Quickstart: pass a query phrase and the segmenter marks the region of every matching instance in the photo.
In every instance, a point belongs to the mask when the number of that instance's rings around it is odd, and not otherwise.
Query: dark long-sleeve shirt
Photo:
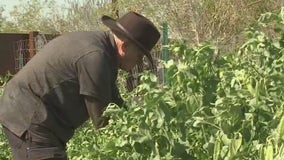
[[[86,107],[84,97],[88,96],[105,104],[112,102],[116,103],[121,100],[116,86],[117,70],[117,64],[116,57],[117,51],[113,37],[110,32],[76,32],[60,36],[50,42],[38,53],[8,82],[3,95],[0,100],[0,123],[5,126],[17,135],[20,136],[28,129],[31,123],[41,124],[52,130],[59,138],[66,142],[72,137],[74,130],[87,120],[90,116]]]

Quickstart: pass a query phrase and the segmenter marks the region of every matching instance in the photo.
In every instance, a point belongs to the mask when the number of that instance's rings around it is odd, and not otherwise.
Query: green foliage
[[[189,159],[193,157],[197,159],[230,160],[284,159],[283,142],[284,128],[283,96],[284,88],[283,41],[284,37],[283,20],[284,9],[278,14],[265,13],[259,21],[262,27],[270,23],[276,23],[278,36],[271,39],[264,33],[254,28],[250,28],[246,32],[249,39],[239,49],[237,53],[227,54],[220,57],[218,49],[207,43],[193,48],[188,47],[182,44],[175,44],[170,47],[172,53],[176,58],[165,63],[167,81],[167,85],[160,85],[157,81],[157,77],[148,72],[141,76],[141,84],[126,97],[128,109],[121,109],[111,104],[105,112],[110,118],[110,124],[105,128],[94,131],[89,123],[80,129],[68,145],[69,159],[76,159]]]
[[[7,72],[5,76],[0,76],[0,86],[1,84],[0,89],[0,97],[2,95],[4,88],[7,82],[12,76],[13,75],[9,72]]]
[[[1,149],[0,158],[2,160],[7,160],[11,159],[11,155],[7,140],[6,139],[2,130],[2,126],[0,124],[0,151]],[[8,80],[12,75],[8,72],[5,76],[0,76],[0,99],[1,97],[2,96],[5,85]]]
[[[1,149],[0,158],[2,160],[10,160],[11,158],[11,153],[9,148],[8,143],[2,129],[2,126],[0,126],[0,151]]]
[[[7,17],[3,17],[2,13],[6,8],[0,8],[0,32],[9,33],[27,33],[33,31],[38,31],[44,33],[55,33],[62,32],[62,28],[66,25],[67,21],[64,20],[64,9],[59,10],[59,5],[53,0],[46,1],[36,0],[31,0],[27,1],[19,0],[18,5],[15,5],[13,9],[9,12]]]
[[[126,105],[128,109],[119,108],[111,103],[104,114],[110,117],[109,126],[95,131],[90,121],[80,128],[68,144],[68,154],[70,160],[97,159],[116,159],[120,160],[149,159],[160,159],[164,160],[181,159],[194,159],[233,160],[269,160],[273,159],[280,160],[284,158],[284,99],[283,95],[284,89],[284,26],[284,8],[278,13],[269,13],[262,15],[258,23],[246,31],[247,41],[240,47],[236,53],[226,54],[222,53],[215,47],[208,43],[191,48],[183,44],[174,44],[169,47],[174,59],[164,63],[166,70],[167,85],[159,84],[155,75],[147,72],[141,76],[141,84],[129,94],[125,94]],[[267,27],[272,27],[273,37],[259,30]],[[6,143],[0,143],[4,152],[0,156],[7,157],[8,153]]]

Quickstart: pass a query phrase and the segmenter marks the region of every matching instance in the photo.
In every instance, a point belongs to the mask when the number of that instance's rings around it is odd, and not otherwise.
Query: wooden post
[[[35,40],[35,38],[39,33],[35,31],[33,31],[29,33],[29,53],[28,60],[29,60],[36,54],[35,43],[34,38]]]

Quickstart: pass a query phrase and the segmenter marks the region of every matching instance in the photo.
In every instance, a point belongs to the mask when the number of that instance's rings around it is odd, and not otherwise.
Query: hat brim
[[[147,50],[134,38],[133,37],[122,25],[112,18],[108,16],[104,15],[101,19],[104,25],[105,25],[109,28],[115,33],[117,33],[117,32],[124,35],[135,43],[143,52],[146,56],[150,62],[152,66],[152,68],[153,66],[154,68],[153,59],[151,55],[149,50]]]

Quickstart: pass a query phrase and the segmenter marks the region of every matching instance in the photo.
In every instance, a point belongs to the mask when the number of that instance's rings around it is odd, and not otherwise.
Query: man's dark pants
[[[58,139],[50,130],[44,127],[34,124],[32,124],[30,128],[20,137],[17,136],[4,126],[3,125],[3,130],[9,143],[12,153],[14,159],[17,160],[67,160],[66,149],[65,144]]]

